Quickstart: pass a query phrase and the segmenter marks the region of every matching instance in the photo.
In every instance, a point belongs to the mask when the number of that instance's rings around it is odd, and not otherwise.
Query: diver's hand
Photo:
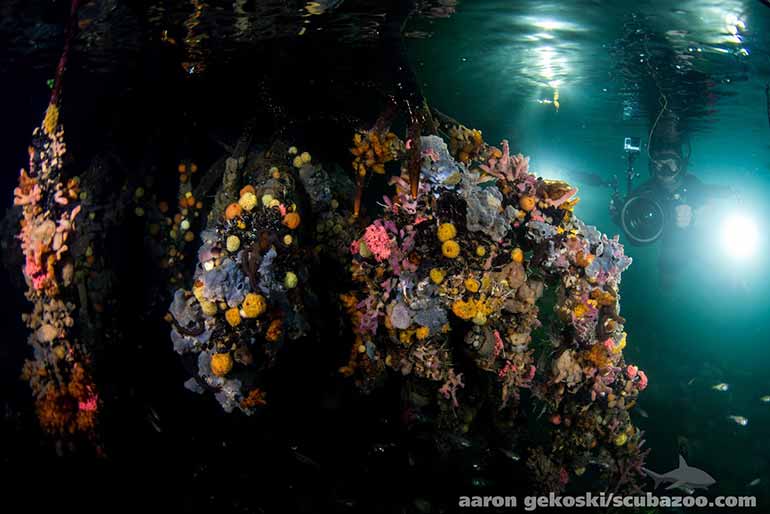
[[[682,204],[675,207],[675,220],[677,228],[685,228],[689,226],[692,222],[693,216],[693,212],[692,207],[686,204]]]

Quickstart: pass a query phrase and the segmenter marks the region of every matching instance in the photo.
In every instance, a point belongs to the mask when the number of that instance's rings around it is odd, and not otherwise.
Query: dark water
[[[652,450],[647,466],[659,472],[675,468],[678,452],[717,479],[710,494],[757,495],[761,513],[770,510],[770,405],[759,400],[770,393],[767,248],[764,232],[770,183],[770,132],[765,84],[770,81],[770,9],[760,1],[544,2],[460,1],[419,3],[417,15],[407,18],[412,2],[320,2],[329,12],[313,15],[302,1],[229,2],[93,2],[81,7],[81,27],[67,73],[64,109],[68,144],[76,160],[115,145],[129,166],[172,170],[182,158],[210,164],[221,150],[215,141],[232,142],[249,116],[257,115],[257,139],[284,129],[288,138],[330,160],[340,153],[323,142],[346,140],[358,121],[375,118],[382,98],[402,93],[401,84],[413,79],[402,67],[411,64],[419,87],[432,106],[482,131],[489,142],[509,137],[514,150],[530,155],[535,173],[576,183],[581,189],[577,215],[608,233],[619,232],[608,212],[609,188],[594,184],[625,173],[624,136],[640,137],[646,142],[663,96],[682,119],[692,147],[690,171],[707,183],[733,187],[740,195],[710,204],[697,218],[697,239],[685,249],[686,264],[672,286],[658,286],[658,245],[625,248],[635,261],[624,277],[621,294],[629,335],[626,356],[649,372],[650,386],[639,401],[649,417],[635,416]],[[340,384],[327,381],[324,390],[313,390],[321,361],[331,370],[337,356],[316,347],[282,367],[295,372],[279,381],[277,407],[252,421],[226,416],[212,400],[191,395],[181,387],[187,373],[167,343],[165,324],[143,316],[141,280],[119,286],[132,322],[123,327],[124,343],[108,347],[104,380],[114,407],[104,415],[110,458],[94,461],[83,454],[59,458],[36,426],[28,386],[17,378],[27,350],[18,314],[27,308],[13,276],[3,274],[2,394],[6,410],[1,443],[3,466],[16,476],[6,486],[30,492],[30,509],[68,505],[103,510],[265,512],[431,512],[428,499],[469,483],[481,458],[471,455],[438,465],[426,459],[424,471],[397,471],[408,457],[394,443],[399,432],[388,419],[399,399],[386,390],[372,402],[347,394]],[[69,7],[63,2],[7,2],[0,10],[2,143],[3,189],[9,196],[25,159],[29,136],[45,109]],[[722,224],[735,212],[743,213],[760,227],[759,245],[749,257],[735,259],[725,248]],[[142,277],[153,276],[139,249],[116,248],[113,263],[119,275]],[[642,182],[648,175],[645,150],[634,163]],[[121,228],[129,239],[142,230],[128,223]],[[750,419],[745,428],[728,419],[731,414]],[[729,383],[726,393],[711,388],[718,383]]]

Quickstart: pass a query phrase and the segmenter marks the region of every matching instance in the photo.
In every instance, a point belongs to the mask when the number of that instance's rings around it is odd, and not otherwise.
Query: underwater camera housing
[[[626,237],[635,245],[643,245],[650,244],[656,241],[662,236],[666,222],[666,214],[664,208],[657,200],[651,191],[639,191],[627,196],[619,210],[619,223]]]
[[[658,201],[652,191],[643,187],[633,191],[633,180],[638,176],[634,170],[634,161],[641,151],[641,137],[624,137],[624,150],[627,158],[626,181],[626,197],[622,196],[616,186],[610,202],[610,211],[615,221],[621,228],[625,236],[635,245],[643,245],[650,244],[656,241],[662,236],[666,222],[666,214],[664,208]]]

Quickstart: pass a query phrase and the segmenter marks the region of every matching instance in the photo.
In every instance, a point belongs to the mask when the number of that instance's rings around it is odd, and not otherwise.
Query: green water
[[[759,398],[770,393],[770,318],[769,274],[765,228],[770,190],[770,140],[764,84],[770,80],[770,43],[763,36],[770,28],[770,9],[759,2],[676,2],[647,2],[642,9],[629,9],[630,2],[571,2],[567,5],[532,2],[479,1],[460,3],[457,14],[450,19],[416,23],[416,29],[432,32],[432,37],[408,42],[418,75],[430,104],[481,131],[491,144],[507,137],[513,150],[532,156],[531,169],[542,176],[569,179],[569,169],[595,173],[607,179],[626,170],[623,136],[648,138],[650,109],[639,97],[645,86],[632,77],[645,77],[645,62],[615,52],[628,36],[626,26],[633,19],[661,38],[663,45],[694,56],[685,60],[713,81],[714,99],[690,94],[688,82],[669,84],[668,93],[685,97],[697,108],[689,116],[692,153],[689,170],[704,182],[732,186],[740,196],[711,204],[696,218],[697,244],[688,252],[688,265],[673,287],[663,290],[658,286],[657,265],[658,246],[625,247],[635,262],[623,276],[621,314],[627,318],[628,360],[639,364],[650,376],[650,386],[639,401],[650,418],[635,417],[652,449],[647,465],[658,472],[676,468],[678,446],[685,446],[689,463],[711,473],[718,480],[709,493],[758,495],[760,506],[768,504],[770,481],[770,405]],[[759,244],[753,256],[739,261],[729,255],[724,245],[721,224],[734,211],[744,212],[759,226]],[[582,185],[577,215],[609,234],[619,233],[607,210],[610,192],[606,188]],[[644,150],[634,166],[647,179],[647,157]],[[559,92],[560,109],[537,101],[552,99],[555,85]],[[729,415],[743,415],[750,420],[745,428],[728,419]],[[717,392],[711,387],[723,381],[731,385],[728,392]],[[736,19],[743,21],[740,40],[733,33]],[[747,484],[758,477],[762,482],[750,488]]]

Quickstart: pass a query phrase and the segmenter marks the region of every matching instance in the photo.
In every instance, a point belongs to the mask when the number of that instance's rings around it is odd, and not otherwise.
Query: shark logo
[[[688,465],[683,457],[679,455],[679,467],[664,474],[658,474],[646,468],[641,468],[645,473],[654,480],[654,488],[656,489],[662,483],[671,483],[665,490],[678,489],[687,492],[691,494],[695,489],[706,489],[717,481],[704,471]]]

